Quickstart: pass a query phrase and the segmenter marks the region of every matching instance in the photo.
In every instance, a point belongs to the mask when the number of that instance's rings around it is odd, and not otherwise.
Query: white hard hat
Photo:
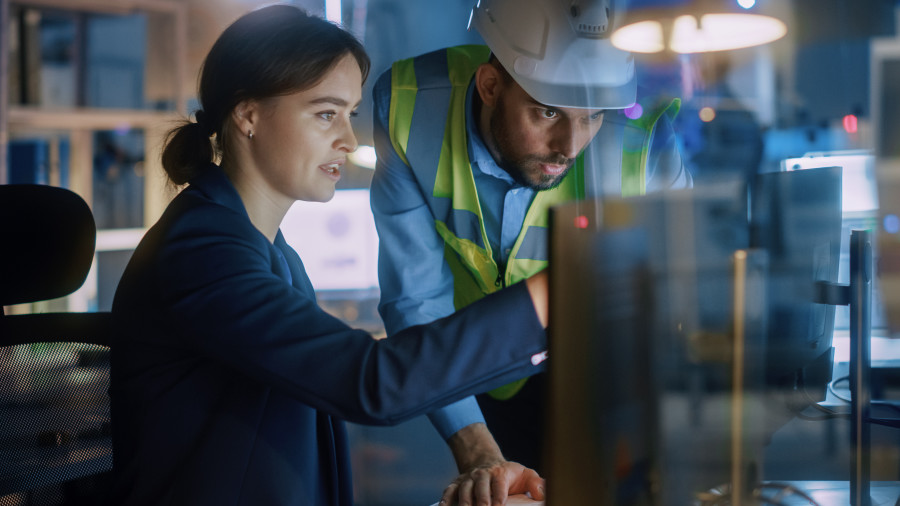
[[[531,97],[544,104],[560,107],[611,109],[622,109],[634,105],[636,98],[636,88],[634,62],[631,54],[613,47],[609,39],[612,30],[611,21],[610,0],[477,0],[470,19],[470,26],[474,26],[503,66]]]

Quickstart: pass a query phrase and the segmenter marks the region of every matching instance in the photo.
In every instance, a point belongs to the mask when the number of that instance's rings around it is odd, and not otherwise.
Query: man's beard
[[[537,191],[549,190],[557,187],[569,172],[575,161],[560,154],[543,156],[537,155],[525,155],[517,158],[510,156],[508,147],[512,145],[515,141],[504,125],[503,118],[505,110],[502,96],[490,119],[490,127],[500,159],[496,162],[504,170],[519,184]],[[560,174],[554,175],[543,174],[540,164],[563,165],[567,168]]]

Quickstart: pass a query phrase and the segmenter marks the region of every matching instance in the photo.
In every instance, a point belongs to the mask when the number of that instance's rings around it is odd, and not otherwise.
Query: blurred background
[[[90,202],[99,228],[96,261],[87,282],[77,293],[64,299],[7,308],[12,314],[53,310],[108,311],[118,279],[143,231],[156,220],[175,190],[166,184],[159,161],[161,139],[174,120],[191,115],[197,106],[194,96],[200,63],[219,33],[238,16],[267,2],[248,0],[0,0],[0,183],[45,183],[70,188]],[[708,53],[637,56],[638,83],[652,91],[681,97],[684,103],[675,123],[684,160],[697,186],[731,177],[833,164],[845,167],[843,204],[847,227],[870,226],[876,221],[875,166],[900,157],[900,4],[895,0],[721,0],[722,4],[765,13],[785,22],[786,36],[763,46]],[[304,260],[323,307],[346,322],[383,336],[378,310],[377,240],[368,203],[368,188],[373,173],[371,85],[396,60],[451,45],[482,42],[467,26],[474,0],[298,0],[293,3],[347,26],[367,47],[373,64],[355,126],[361,149],[343,173],[334,201],[326,206],[298,202],[286,218],[282,230]],[[361,505],[426,505],[434,503],[457,472],[449,451],[424,417],[392,428],[351,427],[357,501]],[[765,469],[782,479],[847,479],[845,421],[818,423],[798,420],[775,434]],[[873,438],[891,442],[875,449],[875,479],[897,480],[900,474],[896,434],[876,431]],[[628,10],[686,6],[692,2],[631,0]],[[836,316],[836,338],[848,328],[846,308]],[[874,311],[873,328],[884,326],[878,310]]]

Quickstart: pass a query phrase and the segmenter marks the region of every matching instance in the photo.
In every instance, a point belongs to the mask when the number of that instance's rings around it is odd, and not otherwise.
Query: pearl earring
[[[253,134],[252,130],[248,130],[248,131],[247,135],[249,139],[253,139]]]

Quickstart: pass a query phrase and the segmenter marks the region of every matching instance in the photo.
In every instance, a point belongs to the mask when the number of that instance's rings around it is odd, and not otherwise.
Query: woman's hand
[[[549,283],[546,269],[526,279],[526,284],[538,317],[543,327],[546,328],[548,324],[549,306]]]

